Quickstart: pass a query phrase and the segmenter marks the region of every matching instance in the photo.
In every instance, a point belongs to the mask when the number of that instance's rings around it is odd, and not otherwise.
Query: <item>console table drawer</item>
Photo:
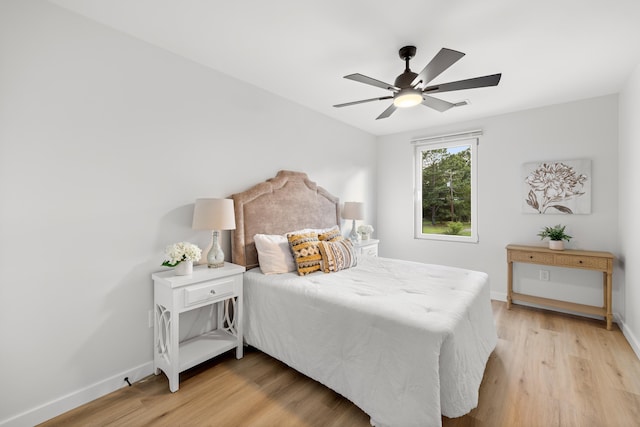
[[[511,260],[515,262],[535,263],[544,264],[553,264],[553,254],[549,254],[537,252],[533,252],[519,251],[517,252],[515,251],[510,253]]]
[[[558,254],[556,257],[556,265],[561,266],[592,269],[605,270],[606,272],[608,265],[608,260],[602,258],[584,257],[578,256],[562,255]]]

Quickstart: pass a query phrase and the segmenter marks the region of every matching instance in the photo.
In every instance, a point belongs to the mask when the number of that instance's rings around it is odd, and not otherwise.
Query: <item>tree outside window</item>
[[[475,150],[477,139],[451,143],[429,144],[416,147],[417,172],[416,181],[417,192],[416,203],[416,238],[434,238],[442,240],[471,241],[477,241],[475,218],[475,193],[474,166]]]

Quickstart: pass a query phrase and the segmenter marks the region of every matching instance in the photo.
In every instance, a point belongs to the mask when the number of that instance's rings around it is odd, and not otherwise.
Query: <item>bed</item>
[[[441,426],[441,416],[454,417],[462,416],[477,406],[479,388],[488,358],[495,347],[497,339],[491,308],[488,276],[483,272],[376,257],[360,257],[345,268],[328,273],[320,271],[300,276],[297,271],[265,275],[260,267],[255,235],[282,236],[294,230],[327,230],[340,224],[340,204],[338,199],[311,181],[302,172],[280,171],[276,177],[233,196],[236,212],[236,229],[232,236],[232,262],[248,267],[244,279],[244,335],[246,343],[275,358],[349,399],[371,417],[371,424],[380,427]]]

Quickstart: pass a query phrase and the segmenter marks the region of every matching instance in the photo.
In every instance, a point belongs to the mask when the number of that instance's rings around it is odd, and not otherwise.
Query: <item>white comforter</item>
[[[357,267],[329,274],[319,272],[302,277],[294,273],[266,276],[257,269],[245,273],[244,291],[245,337],[246,342],[345,396],[368,414],[377,426],[441,426],[441,413],[451,418],[464,415],[477,406],[479,388],[487,360],[497,341],[490,300],[488,277],[485,273],[455,268],[374,257],[362,257]]]

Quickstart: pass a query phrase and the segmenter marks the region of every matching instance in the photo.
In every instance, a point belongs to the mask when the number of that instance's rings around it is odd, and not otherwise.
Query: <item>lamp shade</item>
[[[204,198],[202,199],[197,199],[195,203],[192,228],[198,230],[231,230],[236,229],[234,209],[234,204],[232,199],[214,199]]]
[[[345,202],[343,209],[343,218],[346,219],[360,220],[364,219],[364,203],[360,202]]]

